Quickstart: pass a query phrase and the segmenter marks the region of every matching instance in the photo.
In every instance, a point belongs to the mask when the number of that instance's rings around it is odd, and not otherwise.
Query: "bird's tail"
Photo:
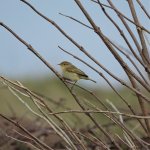
[[[95,83],[96,83],[96,81],[92,79],[89,78],[89,80]]]

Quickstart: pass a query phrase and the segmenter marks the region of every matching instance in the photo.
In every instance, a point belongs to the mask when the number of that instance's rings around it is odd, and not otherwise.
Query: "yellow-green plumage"
[[[94,82],[95,82],[95,81],[89,78],[88,75],[87,75],[82,71],[72,64],[66,61],[63,62],[59,64],[61,66],[63,77],[72,81],[76,81],[75,82],[81,79],[90,80]]]

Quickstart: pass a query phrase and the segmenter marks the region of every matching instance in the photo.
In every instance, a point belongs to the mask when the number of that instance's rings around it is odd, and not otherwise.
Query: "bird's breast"
[[[72,81],[78,81],[80,79],[78,75],[78,74],[66,71],[63,71],[63,75],[65,79],[66,78]]]

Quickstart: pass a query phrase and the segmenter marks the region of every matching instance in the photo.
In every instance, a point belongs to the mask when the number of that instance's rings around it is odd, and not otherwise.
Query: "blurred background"
[[[57,64],[64,60],[70,61],[80,68],[85,72],[92,78],[98,82],[96,85],[101,87],[107,87],[107,84],[102,79],[102,78],[82,63],[63,52],[59,50],[58,45],[62,47],[68,51],[78,56],[96,68],[104,73],[111,81],[115,86],[119,86],[117,82],[111,79],[112,78],[103,71],[89,59],[77,48],[69,41],[57,30],[50,24],[40,17],[34,12],[25,4],[18,0],[1,0],[0,11],[0,20],[5,23],[21,37],[26,41],[32,45],[52,66],[59,71],[61,70]],[[71,16],[89,25],[86,19],[75,3],[74,1],[68,0],[63,1],[55,0],[48,0],[42,1],[30,0],[30,3],[38,10],[46,16],[54,21],[69,35],[82,46],[95,58],[108,69],[118,76],[127,81],[126,75],[118,63],[100,39],[96,35],[93,31],[79,24],[58,14],[63,13]],[[49,80],[55,78],[55,75],[37,58],[21,43],[3,28],[1,26],[0,31],[0,74],[6,77],[16,79],[16,80],[23,79],[41,79],[47,77]],[[94,2],[91,6],[91,2],[89,0],[85,0],[83,3],[90,14],[94,19],[100,27],[103,32],[113,41],[117,43],[125,48],[127,48],[119,33],[113,26],[109,20],[105,17],[103,13],[100,9]],[[117,7],[130,18],[132,18],[129,10],[126,1],[122,2],[114,1]],[[147,18],[143,17],[143,13],[140,8],[138,13],[143,26],[146,27],[150,26],[150,24]],[[106,9],[114,18],[117,23],[119,23],[125,33],[126,31],[111,9]],[[146,0],[142,2],[148,10],[150,5],[150,0]],[[91,83],[88,81],[80,81],[80,83],[89,84],[95,87],[95,84]],[[135,30],[134,25],[132,30]],[[103,3],[107,2],[104,0]],[[138,9],[140,7],[137,5]]]
[[[59,63],[65,60],[70,62],[85,72],[89,77],[97,82],[97,84],[87,80],[78,81],[73,92],[78,98],[78,102],[69,91],[50,69],[31,52],[26,47],[4,28],[0,25],[0,114],[11,116],[14,120],[29,127],[33,127],[37,132],[42,131],[43,125],[48,125],[43,119],[43,117],[48,121],[47,116],[61,127],[62,122],[54,117],[51,112],[59,112],[56,116],[61,116],[64,121],[74,130],[86,132],[91,134],[94,141],[98,139],[107,143],[108,139],[111,141],[108,145],[113,144],[111,139],[105,137],[109,136],[120,140],[122,144],[131,145],[133,150],[134,144],[128,138],[129,142],[122,142],[122,138],[117,137],[125,137],[127,133],[123,127],[113,122],[113,118],[126,126],[133,135],[138,139],[138,136],[144,138],[149,134],[141,124],[144,120],[140,122],[138,117],[135,119],[128,115],[116,115],[97,113],[90,115],[95,119],[96,123],[90,120],[86,113],[64,113],[64,111],[77,110],[109,110],[129,114],[131,113],[142,116],[149,112],[150,108],[149,103],[145,103],[144,99],[140,96],[116,81],[83,53],[65,37],[52,25],[38,15],[30,8],[25,4],[19,0],[0,0],[0,22],[4,23],[29,44],[56,70],[61,74]],[[59,14],[60,13],[73,17],[89,26],[90,25],[81,11],[73,0],[28,0],[28,2],[44,15],[52,20],[65,32],[80,45],[84,47],[86,51],[108,70],[117,77],[130,85],[127,75],[101,39],[90,29],[82,25]],[[98,5],[90,0],[83,0],[82,3],[104,35],[108,37],[114,43],[130,56],[143,74],[146,73],[131,53],[119,32],[103,13],[101,9]],[[139,55],[138,51],[127,30],[112,9],[105,7],[106,10],[112,18],[122,30],[132,46],[135,52]],[[114,5],[127,17],[133,20],[127,1],[120,0],[113,0]],[[133,0],[137,14],[142,26],[149,30],[150,24],[149,20],[135,0]],[[95,68],[104,75],[115,89],[114,91],[100,75],[84,64],[66,53],[60,50],[58,46],[80,58]],[[149,97],[149,90],[145,90],[138,81],[134,88],[140,90],[143,95]],[[127,22],[137,39],[139,45],[142,44],[134,24]],[[127,63],[129,67],[135,74],[139,75],[127,58],[117,51],[123,60]],[[0,118],[0,130],[0,137],[7,124]],[[2,80],[1,76],[19,85],[22,85],[28,89],[19,88],[6,80]],[[148,11],[150,7],[150,0],[143,0],[142,3]],[[96,124],[100,125],[107,132],[106,136],[98,129]],[[38,107],[34,104],[39,100],[38,96],[48,107],[41,105],[42,102],[38,103]],[[42,118],[38,117],[37,113],[41,115],[41,110],[45,113]],[[62,132],[71,133],[69,128],[65,128]],[[53,134],[47,141],[55,141]],[[150,37],[145,32],[145,38],[148,42]],[[102,4],[107,4],[107,0],[101,0]],[[36,128],[38,123],[42,128]],[[82,105],[82,109],[79,106],[79,101]],[[145,119],[146,126],[148,119]],[[144,85],[149,86],[144,81]],[[45,136],[51,132],[46,132]],[[50,107],[50,111],[46,108]],[[62,114],[58,111],[63,111]],[[11,149],[6,147],[6,150]]]
[[[79,61],[73,58],[67,54],[61,51],[58,47],[59,46],[81,58],[103,73],[111,82],[118,89],[127,97],[132,96],[132,92],[126,95],[126,89],[123,89],[118,82],[114,80],[77,48],[60,33],[57,29],[35,13],[25,4],[18,0],[1,0],[0,5],[0,20],[6,24],[22,38],[36,49],[56,70],[60,72],[60,68],[57,64],[65,60],[70,61],[85,72],[91,78],[97,81],[97,84],[89,81],[79,81],[78,84],[86,87],[91,90],[91,88],[103,98],[111,98],[116,100],[117,96],[113,95],[107,83],[96,73]],[[20,81],[28,87],[33,90],[51,97],[59,101],[66,94],[61,83],[56,77],[52,71],[47,68],[44,64],[21,43],[2,27],[0,29],[0,75],[7,78]],[[104,44],[93,31],[79,24],[60,15],[59,12],[73,17],[89,25],[86,19],[75,3],[74,1],[68,0],[50,0],[40,1],[34,0],[30,0],[30,3],[38,10],[46,16],[54,21],[70,36],[81,45],[96,59],[115,75],[124,80],[127,81],[127,77],[119,64],[111,54]],[[122,47],[127,51],[127,47],[118,32],[109,20],[105,16],[99,7],[94,3],[92,3],[88,0],[82,2],[94,20],[101,29],[104,34],[117,44]],[[132,19],[127,3],[122,1],[113,1],[119,10],[127,16]],[[138,16],[144,27],[148,28],[150,25],[149,21],[147,17],[143,17],[143,13],[137,4],[136,4]],[[106,9],[120,26],[129,39],[131,43],[133,43],[125,28],[112,10],[108,8]],[[150,4],[150,0],[144,0],[143,4],[148,11]],[[0,94],[1,99],[5,96],[5,100],[8,95],[3,90]],[[137,35],[135,27],[129,23],[133,31]],[[106,4],[105,0],[100,1]],[[57,94],[59,89],[60,95]],[[127,60],[125,61],[131,66]]]

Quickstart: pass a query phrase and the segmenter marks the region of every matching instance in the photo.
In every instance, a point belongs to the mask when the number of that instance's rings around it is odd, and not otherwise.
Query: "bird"
[[[63,78],[67,80],[69,80],[75,82],[74,84],[81,79],[89,80],[95,83],[97,82],[93,80],[94,79],[89,78],[87,74],[86,74],[81,70],[75,66],[71,63],[66,61],[64,61],[59,64],[57,65],[60,65],[62,72]]]

